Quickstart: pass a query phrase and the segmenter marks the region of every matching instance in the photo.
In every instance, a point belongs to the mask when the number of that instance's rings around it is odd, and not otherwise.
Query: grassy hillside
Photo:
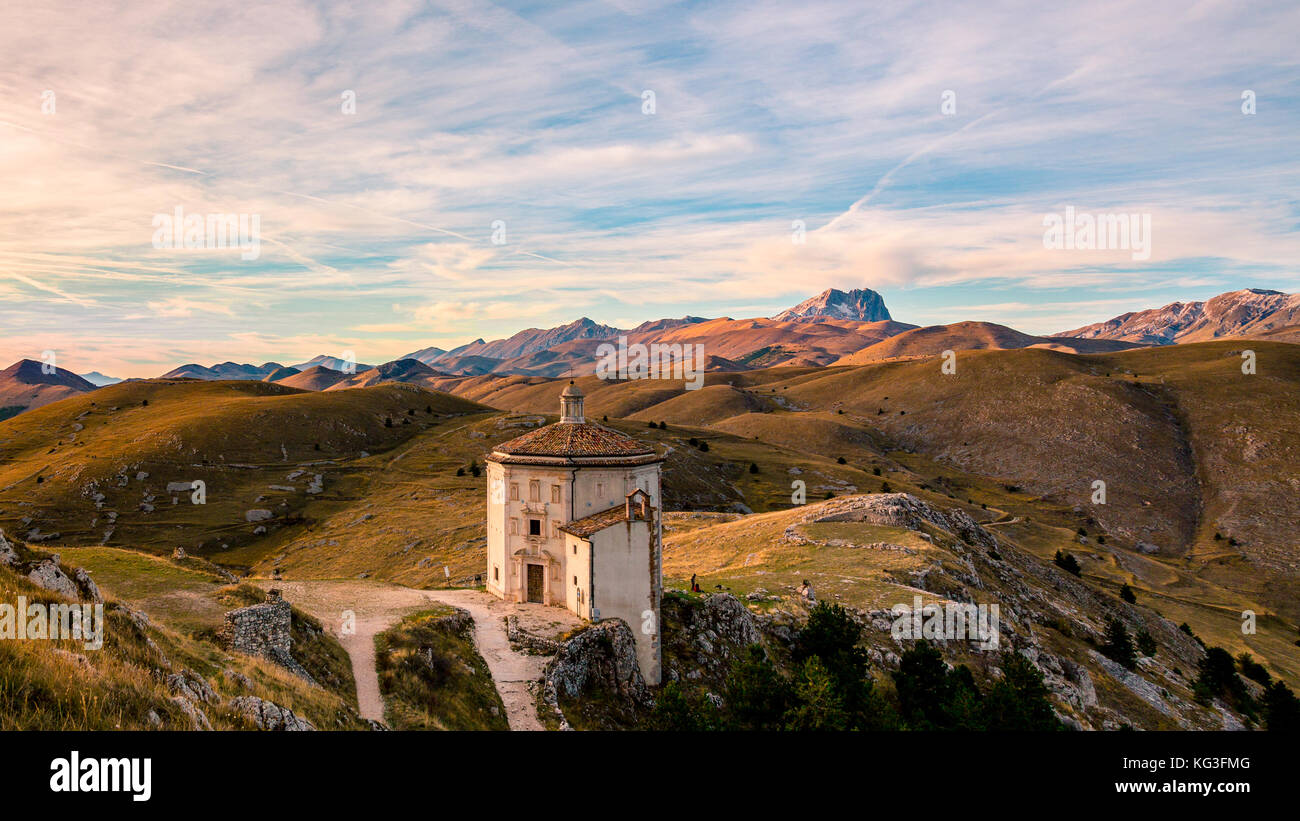
[[[0,641],[0,730],[189,730],[195,727],[189,711],[179,702],[166,677],[183,671],[204,681],[217,696],[217,701],[198,705],[214,729],[254,729],[247,718],[229,702],[239,696],[255,696],[292,710],[319,729],[365,729],[357,713],[353,680],[338,644],[316,629],[309,637],[295,630],[294,655],[325,687],[313,686],[271,662],[225,651],[202,632],[194,632],[152,609],[145,618],[140,604],[117,595],[111,573],[95,574],[107,599],[103,648],[87,649],[82,641]],[[0,565],[0,600],[13,603],[20,594],[30,602],[50,604],[64,600]],[[222,591],[231,606],[241,606],[236,587]],[[309,617],[295,611],[295,628],[310,627]],[[15,543],[24,559],[46,555]],[[108,566],[100,555],[99,567]]]
[[[486,408],[463,399],[400,384],[350,391],[308,393],[269,383],[235,381],[205,382],[183,380],[124,383],[41,408],[0,423],[0,525],[31,540],[49,539],[60,544],[128,545],[167,554],[180,545],[192,553],[210,553],[248,543],[258,535],[296,524],[319,502],[354,500],[370,455],[384,453],[428,430]],[[198,506],[187,488],[196,480],[205,483],[205,503]]]
[[[969,321],[945,325],[929,326],[902,332],[842,357],[833,364],[840,365],[859,365],[886,359],[937,355],[946,350],[958,351],[1019,349],[1037,346],[1076,353],[1122,350],[1133,347],[1133,343],[1099,340],[1064,338],[1050,338],[1029,335],[995,323]]]
[[[398,730],[509,730],[506,711],[486,664],[475,648],[472,639],[472,621],[449,606],[441,606],[407,616],[398,624],[375,637],[376,663],[381,692],[385,701],[385,719],[388,726]]]
[[[1174,626],[1184,622],[1210,644],[1262,658],[1272,672],[1294,683],[1300,673],[1294,646],[1295,625],[1278,618],[1262,619],[1258,635],[1244,636],[1232,629],[1238,622],[1226,603],[1237,598],[1231,592],[1166,572],[1153,560],[1148,568],[1127,567],[1122,552],[1069,544],[1068,533],[1060,540],[1084,565],[1079,580],[1052,565],[1051,558],[993,523],[984,527],[998,539],[996,550],[937,522],[887,523],[850,512],[862,497],[848,497],[798,508],[748,516],[698,520],[695,514],[669,514],[665,530],[664,568],[666,585],[684,588],[693,573],[705,592],[724,590],[755,602],[753,610],[787,611],[801,581],[811,581],[819,598],[867,614],[866,644],[880,654],[902,650],[889,636],[888,620],[876,616],[919,595],[924,603],[969,602],[1000,604],[1003,641],[1021,649],[1036,648],[1083,667],[1096,691],[1098,710],[1086,704],[1058,705],[1094,727],[1122,715],[1125,723],[1149,729],[1222,726],[1216,710],[1197,704],[1192,687],[1201,647]],[[1143,629],[1156,639],[1156,655],[1139,662],[1140,675],[1157,685],[1143,694],[1121,679],[1096,656],[1108,620],[1122,618],[1132,635]],[[969,663],[980,677],[997,655],[974,651],[962,642],[949,642],[941,648],[950,664]],[[1124,604],[1116,594],[1122,580],[1137,589],[1137,605]],[[969,510],[969,506],[931,501],[937,511]],[[1005,520],[1005,511],[978,510],[984,513]]]

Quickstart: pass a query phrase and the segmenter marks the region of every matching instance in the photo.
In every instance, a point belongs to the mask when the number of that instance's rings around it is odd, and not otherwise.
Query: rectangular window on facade
[[[499,567],[495,565],[493,569],[494,575],[494,581],[500,581],[499,571]]]
[[[529,484],[529,495],[530,501],[540,501],[540,482],[537,480],[532,480]]]
[[[542,522],[538,519],[529,519],[529,535],[534,536],[538,536],[542,535]]]
[[[519,487],[517,483],[510,483],[510,499],[513,501],[519,501]]]
[[[604,494],[604,488],[603,483],[597,483],[596,490],[596,494],[597,498],[603,498]]]
[[[578,548],[576,542],[573,546],[573,554],[577,556]]]
[[[556,503],[560,503],[561,499],[561,487],[558,485],[551,485],[551,502]]]

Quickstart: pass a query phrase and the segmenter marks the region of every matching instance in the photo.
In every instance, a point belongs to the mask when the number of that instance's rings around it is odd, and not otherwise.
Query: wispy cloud
[[[61,359],[123,376],[155,374],[178,359],[295,359],[352,348],[363,361],[588,316],[611,324],[676,315],[771,313],[824,287],[875,287],[910,321],[1004,320],[1036,333],[1057,330],[1172,297],[1199,298],[1237,286],[1297,286],[1300,90],[1293,33],[1300,28],[1300,7],[1285,3],[1104,2],[1091,6],[1085,23],[1052,7],[999,1],[962,10],[910,4],[727,2],[694,7],[651,0],[533,5],[385,0],[360,6],[299,0],[265,4],[15,1],[0,13],[0,277],[0,361],[58,348]],[[1042,247],[1042,216],[1070,205],[1083,211],[1151,213],[1154,237],[1149,261],[1114,252],[1065,253]],[[259,214],[263,241],[260,258],[152,248],[150,218],[181,205],[187,212]],[[1257,114],[1242,114],[1241,93],[1256,93]],[[805,243],[791,242],[795,219],[806,225]],[[943,92],[954,92],[955,113],[940,110]]]

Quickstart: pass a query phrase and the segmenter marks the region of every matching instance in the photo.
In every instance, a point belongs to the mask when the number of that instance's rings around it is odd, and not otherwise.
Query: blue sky
[[[1297,290],[1300,243],[1300,9],[1293,3],[1099,3],[1071,11],[1047,4],[660,2],[331,4],[67,4],[18,0],[0,12],[0,359],[57,351],[60,366],[130,376],[154,375],[184,361],[299,361],[352,349],[366,363],[584,317],[623,327],[666,316],[766,316],[829,287],[879,290],[896,318],[921,325],[981,318],[1032,332],[1056,332],[1132,310],[1249,287]],[[180,206],[187,212],[259,215],[260,257],[244,261],[237,250],[155,249],[151,219]],[[1151,215],[1151,252],[1045,249],[1043,218],[1069,206],[1082,213]],[[1244,91],[1254,92],[1255,114],[1242,113]],[[343,113],[345,91],[355,92],[356,113]],[[804,242],[791,242],[794,220],[805,224]],[[505,223],[505,243],[493,244],[495,221]],[[956,111],[940,108],[950,90]]]

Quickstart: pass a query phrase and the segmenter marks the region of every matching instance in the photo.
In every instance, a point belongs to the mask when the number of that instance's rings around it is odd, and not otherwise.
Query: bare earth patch
[[[523,628],[541,635],[557,635],[579,625],[581,621],[563,608],[507,603],[479,590],[420,590],[387,583],[359,580],[273,581],[265,578],[254,582],[265,588],[277,587],[291,603],[319,619],[338,639],[351,658],[361,716],[381,722],[385,711],[375,667],[374,637],[407,615],[436,602],[464,608],[475,621],[474,639],[476,648],[487,664],[506,710],[510,730],[542,730],[529,684],[539,680],[547,658],[513,651],[507,637],[504,620],[507,615],[517,615]],[[355,616],[355,633],[341,635],[343,612],[350,610]]]

